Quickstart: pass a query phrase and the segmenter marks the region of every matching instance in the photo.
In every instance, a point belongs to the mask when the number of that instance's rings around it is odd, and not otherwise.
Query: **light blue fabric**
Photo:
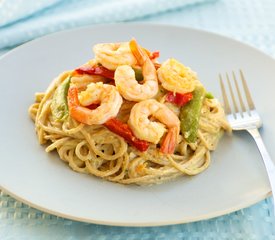
[[[44,0],[32,1],[14,0],[10,0],[6,1],[2,0],[1,2],[0,0],[0,27],[12,23],[16,22],[15,21],[23,19],[48,7],[50,7],[62,0]]]
[[[72,0],[63,1],[53,0],[49,1],[41,0],[25,0],[24,2],[21,0],[4,0],[0,5],[0,29],[0,48],[10,47],[43,35],[57,31],[91,24],[116,22],[127,21],[155,14],[177,9],[190,5],[207,2],[214,0],[140,0],[136,1],[132,0]],[[22,18],[22,21],[15,21]]]
[[[183,240],[275,240],[275,220],[271,198],[262,201],[248,208],[226,215],[209,220],[192,223],[160,227],[137,228],[129,227],[114,227],[83,223],[64,219],[30,208],[0,191],[0,240],[30,240],[34,239],[45,240],[49,239],[54,240],[64,239],[75,240],[81,239],[88,240],[107,240],[111,239],[118,240]],[[161,13],[147,14],[143,17],[134,18],[128,18],[134,21],[163,23],[181,26],[186,26],[210,31],[222,34],[239,40],[249,44],[263,51],[271,56],[275,57],[275,7],[274,0],[219,0],[219,1],[193,6],[189,6],[181,8],[175,6],[174,11],[169,11]],[[41,16],[50,12],[54,16],[54,11],[59,12],[58,8],[62,8],[64,1],[54,4],[52,9],[45,9],[43,14],[40,9]],[[16,24],[5,27],[6,31],[20,24],[24,25],[29,18],[34,18],[35,16],[24,17],[22,22],[16,22]],[[77,1],[73,1],[69,0],[67,7],[73,9]],[[2,38],[3,28],[0,28],[0,43]],[[97,1],[98,4],[106,5],[106,2]],[[97,24],[100,20],[94,21]]]

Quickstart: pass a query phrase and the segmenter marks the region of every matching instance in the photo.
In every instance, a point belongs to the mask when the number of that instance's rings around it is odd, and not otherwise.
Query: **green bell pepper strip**
[[[205,94],[205,98],[212,99],[214,99],[214,95],[210,92],[208,92]]]
[[[69,116],[69,112],[67,100],[67,96],[70,83],[71,79],[71,76],[69,76],[63,81],[61,85],[58,86],[54,94],[52,102],[50,107],[52,112],[52,114],[55,120],[60,121],[64,121]]]
[[[199,122],[203,101],[205,97],[205,89],[202,87],[196,87],[194,91],[193,92],[193,99],[185,105],[180,109],[180,116],[179,116],[181,124],[180,123],[181,132],[187,142],[192,143],[196,141],[199,124]]]
[[[135,77],[138,82],[141,81],[143,81],[143,78],[142,69],[137,68],[133,68],[133,69],[135,73]]]

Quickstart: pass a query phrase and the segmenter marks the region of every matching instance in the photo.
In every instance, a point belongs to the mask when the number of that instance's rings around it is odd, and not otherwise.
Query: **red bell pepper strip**
[[[166,101],[169,102],[173,103],[181,107],[182,106],[189,102],[193,97],[193,94],[191,92],[189,93],[182,94],[178,93],[168,92],[166,96]]]
[[[158,51],[154,51],[156,52],[152,52],[149,57],[150,57],[151,60],[153,60],[157,58],[159,58],[160,54],[160,52]]]
[[[149,146],[149,144],[147,141],[141,140],[135,137],[132,131],[128,125],[115,118],[113,118],[104,123],[104,124],[109,130],[124,138],[129,144],[135,147],[140,151],[142,152],[147,150]]]
[[[153,60],[159,57],[160,56],[160,52],[158,51],[151,52],[147,49],[145,48],[141,48],[144,50],[151,60]]]
[[[74,70],[80,74],[98,75],[111,79],[114,79],[114,71],[112,71],[102,66],[94,66],[84,65]]]

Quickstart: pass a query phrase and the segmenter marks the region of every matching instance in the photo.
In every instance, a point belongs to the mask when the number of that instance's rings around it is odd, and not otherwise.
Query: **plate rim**
[[[90,25],[80,26],[62,30],[46,34],[35,38],[14,47],[11,47],[12,49],[8,51],[1,55],[0,56],[0,60],[10,54],[26,46],[47,38],[50,37],[68,32],[72,32],[75,31],[88,29],[93,28],[97,28],[111,26],[123,26],[128,25],[145,27],[148,26],[155,27],[153,26],[160,27],[165,27],[179,29],[184,29],[188,31],[203,32],[201,33],[212,35],[212,36],[221,38],[232,41],[238,44],[240,44],[253,50],[267,57],[271,60],[275,61],[275,57],[272,56],[261,50],[255,46],[247,42],[242,41],[231,36],[224,35],[221,33],[216,32],[209,30],[192,27],[186,26],[175,25],[167,23],[163,23],[151,22],[148,23],[144,22],[125,22],[123,23],[106,23]]]
[[[37,210],[66,219],[67,220],[72,220],[80,222],[87,223],[103,225],[109,226],[130,227],[155,227],[189,223],[206,220],[209,220],[216,217],[220,217],[251,206],[271,196],[271,190],[265,194],[257,196],[256,198],[249,202],[247,200],[246,202],[224,210],[213,212],[210,214],[200,215],[196,217],[190,218],[186,218],[183,220],[168,221],[148,222],[130,222],[132,223],[120,221],[119,222],[98,220],[89,218],[82,218],[66,214],[43,207],[37,204],[32,203],[25,199],[4,188],[0,184],[0,189],[15,199]]]

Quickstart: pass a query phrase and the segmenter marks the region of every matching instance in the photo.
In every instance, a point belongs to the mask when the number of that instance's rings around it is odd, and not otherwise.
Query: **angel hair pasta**
[[[207,92],[198,78],[196,73],[175,59],[171,58],[162,63],[156,62],[160,52],[151,52],[139,45],[133,38],[130,42],[98,44],[93,47],[95,58],[75,69],[61,73],[50,85],[44,93],[36,93],[35,103],[30,106],[29,113],[35,124],[36,131],[40,144],[47,144],[46,152],[57,151],[61,159],[66,162],[74,171],[90,174],[107,180],[124,184],[146,184],[161,183],[167,180],[184,175],[195,175],[205,170],[210,165],[210,151],[214,151],[223,132],[231,130],[222,108],[217,99]]]

